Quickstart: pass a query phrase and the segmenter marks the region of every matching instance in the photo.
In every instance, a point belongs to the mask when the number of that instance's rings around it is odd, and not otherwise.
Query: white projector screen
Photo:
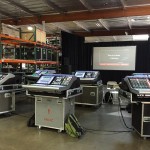
[[[119,46],[117,47],[94,47],[93,50],[93,70],[130,70],[134,71],[135,70],[136,52],[136,46]]]

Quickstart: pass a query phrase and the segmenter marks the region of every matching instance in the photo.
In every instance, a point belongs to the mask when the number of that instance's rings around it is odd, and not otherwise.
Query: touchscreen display
[[[53,79],[55,77],[51,76],[42,76],[37,82],[37,83],[42,84],[50,84],[50,83]]]
[[[75,75],[76,77],[83,78],[85,74],[85,72],[76,72]]]
[[[41,72],[41,70],[38,70],[34,73],[36,74],[40,74]]]

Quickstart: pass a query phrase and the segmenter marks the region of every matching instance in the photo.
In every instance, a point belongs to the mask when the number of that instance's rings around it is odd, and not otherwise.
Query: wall
[[[149,41],[132,42],[134,41],[128,42],[114,42],[96,43],[92,43],[84,44],[84,38],[71,34],[64,32],[62,32],[62,66],[64,66],[64,72],[62,73],[69,73],[73,72],[77,70],[92,70],[92,59],[93,47],[98,47],[103,46],[101,47],[116,46],[130,46],[135,45],[137,46],[136,61],[136,69],[134,72],[141,73],[145,73],[150,72],[150,38]],[[113,71],[109,70],[109,71],[104,70],[100,70],[101,76],[104,84],[106,84],[108,80],[109,81],[115,81],[119,82],[127,75],[131,75],[133,72],[134,71]],[[67,71],[67,67],[69,71]]]

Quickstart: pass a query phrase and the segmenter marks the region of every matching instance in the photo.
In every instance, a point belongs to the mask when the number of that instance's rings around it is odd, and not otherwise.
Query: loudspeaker
[[[64,74],[71,74],[72,73],[72,69],[71,65],[62,65],[61,68],[61,73]]]

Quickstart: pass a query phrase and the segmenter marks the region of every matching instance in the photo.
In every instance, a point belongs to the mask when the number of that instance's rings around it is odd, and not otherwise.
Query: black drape
[[[77,70],[92,70],[93,48],[94,47],[101,47],[120,46],[135,46],[137,47],[136,58],[136,64],[135,71],[124,71],[104,70],[100,70],[101,76],[104,84],[108,83],[106,82],[109,81],[115,81],[120,82],[125,76],[130,75],[135,72],[140,73],[150,73],[150,39],[147,41],[140,41],[120,42],[115,42],[95,43],[84,43],[84,38],[82,37],[64,32],[62,32],[62,66],[66,66],[64,68],[64,72],[61,73],[68,73],[76,71]],[[70,69],[67,70],[67,66]],[[68,70],[72,70],[69,72]]]
[[[63,72],[64,73],[68,73],[67,70],[67,65],[68,67],[70,66],[72,72],[76,71],[77,70],[83,70],[86,64],[86,62],[87,58],[84,56],[84,52],[85,50],[83,49],[84,43],[84,39],[83,37],[79,37],[79,36],[68,33],[62,31],[61,37],[62,39],[62,67],[65,66]]]
[[[144,41],[132,42],[134,41],[128,42],[117,42],[95,43],[89,43],[85,44],[85,48],[92,52],[93,51],[93,47],[102,47],[119,46],[135,46],[137,47],[136,58],[136,64],[135,71],[123,71],[105,70],[100,70],[101,76],[104,84],[105,83],[106,85],[107,81],[115,81],[120,82],[126,75],[130,75],[134,72],[142,73],[146,72],[144,73],[150,72],[150,40],[148,41]],[[91,69],[90,67],[89,69]],[[91,58],[92,60],[92,57]]]

